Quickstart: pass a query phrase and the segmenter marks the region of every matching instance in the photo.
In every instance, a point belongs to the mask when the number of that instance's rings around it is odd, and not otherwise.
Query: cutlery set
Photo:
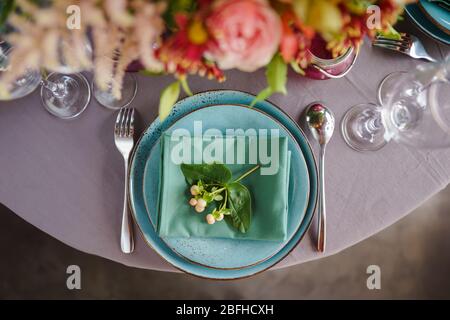
[[[320,252],[324,252],[326,243],[326,216],[325,193],[325,173],[324,165],[325,149],[332,136],[334,130],[335,118],[331,111],[320,103],[313,103],[307,107],[305,115],[305,122],[313,137],[320,144],[319,173],[320,184],[319,193],[318,222],[317,249]],[[129,211],[128,200],[128,181],[129,161],[134,145],[134,128],[135,110],[132,108],[123,108],[119,111],[114,128],[114,135],[115,145],[124,158],[125,175],[124,192],[124,199],[121,230],[120,246],[123,253],[129,254],[134,251],[134,239],[132,219]]]

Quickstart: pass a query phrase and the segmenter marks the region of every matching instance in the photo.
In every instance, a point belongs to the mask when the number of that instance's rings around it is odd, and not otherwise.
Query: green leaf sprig
[[[172,83],[163,90],[161,94],[159,106],[159,117],[162,122],[169,114],[173,106],[176,102],[177,101],[180,94],[180,85],[179,81],[177,81]]]
[[[193,94],[188,84],[186,76],[180,76],[178,80],[168,85],[162,92],[160,97],[159,110],[159,115],[160,121],[163,121],[170,113],[174,105],[177,101],[180,95],[180,85],[183,90],[188,96],[192,96]]]
[[[258,102],[269,98],[272,94],[277,93],[281,93],[285,95],[287,92],[286,88],[287,78],[287,65],[284,61],[281,55],[278,53],[274,55],[274,56],[270,62],[267,66],[266,71],[266,77],[268,86],[259,93],[251,103],[252,107]]]
[[[215,222],[225,220],[232,226],[242,233],[246,233],[250,227],[252,215],[251,195],[249,190],[240,181],[260,168],[260,165],[257,165],[236,179],[232,181],[232,173],[225,165],[216,163],[210,164],[182,164],[181,169],[188,185],[190,185],[189,191],[193,197],[189,200],[189,204],[194,208],[196,212],[201,213],[205,211],[206,207],[210,204],[214,204],[214,209],[209,213],[205,217],[208,224],[214,224]]]

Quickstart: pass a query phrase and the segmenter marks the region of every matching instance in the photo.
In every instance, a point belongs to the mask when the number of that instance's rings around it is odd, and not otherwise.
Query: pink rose
[[[245,71],[251,72],[269,63],[271,59],[277,50],[280,42],[282,30],[280,18],[266,0],[219,0],[213,6],[211,15],[206,19],[206,24],[210,33],[214,40],[209,50],[208,54],[218,65],[222,69],[236,68]]]

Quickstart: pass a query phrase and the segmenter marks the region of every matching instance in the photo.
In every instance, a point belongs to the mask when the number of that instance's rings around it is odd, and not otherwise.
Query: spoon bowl
[[[316,102],[309,105],[306,110],[306,122],[309,129],[314,139],[318,141],[320,145],[324,145],[329,142],[333,134],[335,126],[335,118],[332,112],[320,102]]]

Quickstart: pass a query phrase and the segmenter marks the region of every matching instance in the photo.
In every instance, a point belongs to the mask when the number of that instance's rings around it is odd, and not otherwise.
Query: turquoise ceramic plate
[[[450,44],[450,35],[446,33],[433,24],[426,16],[424,12],[420,8],[418,4],[411,4],[407,5],[405,9],[408,15],[417,26],[424,32],[436,40],[448,45]]]
[[[158,119],[154,121],[141,137],[133,153],[129,178],[130,190],[130,203],[135,220],[145,240],[158,254],[175,267],[183,271],[200,277],[226,280],[247,277],[263,271],[273,266],[289,254],[296,246],[305,234],[311,222],[315,208],[317,197],[317,171],[315,159],[310,146],[305,136],[297,124],[280,109],[266,101],[261,102],[256,104],[255,108],[261,110],[280,122],[292,135],[300,146],[308,168],[310,187],[309,200],[305,214],[300,226],[291,239],[283,248],[271,257],[255,265],[240,269],[219,269],[209,268],[187,260],[172,250],[157,234],[147,213],[143,189],[144,169],[152,150],[151,146],[156,145],[162,133],[168,129],[177,121],[187,114],[201,107],[211,105],[236,104],[249,105],[255,97],[243,92],[224,90],[218,91],[204,92],[182,100],[177,103],[167,118],[161,123]]]
[[[430,20],[432,22],[440,29],[446,33],[450,35],[450,9],[448,10],[441,6],[436,3],[432,3],[426,0],[422,0],[418,3],[425,14]]]
[[[233,239],[177,238],[163,237],[163,241],[173,250],[190,261],[212,268],[227,269],[235,269],[247,267],[261,262],[269,258],[282,249],[296,233],[305,214],[309,198],[309,177],[307,165],[302,152],[298,144],[281,123],[269,116],[261,110],[239,105],[216,105],[197,109],[187,114],[172,125],[166,132],[169,133],[177,129],[186,129],[193,133],[194,129],[194,121],[201,121],[203,132],[211,128],[219,129],[222,133],[227,129],[241,129],[246,130],[251,128],[257,131],[261,129],[278,129],[280,136],[289,137],[288,148],[291,153],[291,166],[289,183],[288,224],[287,237],[285,241],[257,241]],[[152,223],[155,228],[158,220],[158,193],[160,174],[160,159],[161,145],[158,141],[152,148],[145,168],[144,181],[144,194],[146,207]],[[254,211],[254,217],[258,217],[258,211]],[[152,146],[141,146],[146,148]]]

